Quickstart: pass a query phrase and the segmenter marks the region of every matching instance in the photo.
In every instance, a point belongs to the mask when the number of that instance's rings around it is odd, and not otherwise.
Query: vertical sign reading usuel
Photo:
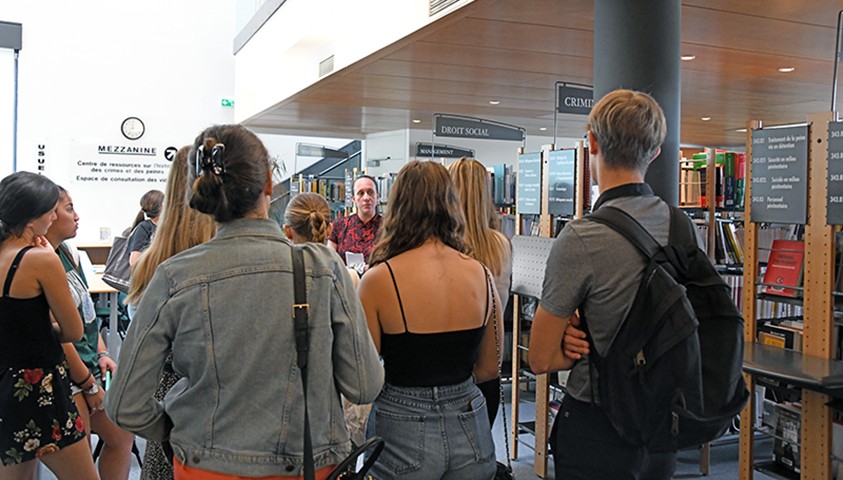
[[[548,178],[548,213],[552,215],[563,216],[574,216],[575,161],[576,157],[575,150],[570,149],[568,150],[549,151]]]
[[[517,189],[516,207],[519,214],[541,214],[541,153],[526,153],[518,156]]]
[[[807,220],[807,198],[808,126],[802,126],[752,130],[752,174],[751,221],[758,222],[797,224],[805,224]]]
[[[827,223],[833,225],[838,225],[843,224],[843,122],[829,122],[828,127],[828,142],[827,146],[828,154],[828,177],[827,208]]]

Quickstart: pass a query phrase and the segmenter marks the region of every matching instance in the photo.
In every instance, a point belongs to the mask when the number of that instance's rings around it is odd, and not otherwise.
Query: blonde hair
[[[325,243],[331,223],[331,212],[328,204],[324,197],[315,193],[299,193],[293,197],[284,212],[284,223],[308,242]]]
[[[662,109],[650,95],[642,92],[620,89],[608,93],[595,104],[591,111],[588,119],[587,128],[594,135],[601,150],[606,165],[611,168],[623,168],[644,173],[666,137],[666,120]]]
[[[155,234],[149,248],[143,252],[132,269],[130,287],[126,303],[138,303],[158,266],[173,255],[209,240],[215,234],[216,226],[212,217],[189,208],[187,200],[188,188],[188,153],[191,147],[187,146],[180,149],[175,156],[169,172],[162,214]]]
[[[509,243],[505,236],[492,228],[496,221],[493,202],[489,194],[487,182],[488,174],[484,166],[474,158],[462,157],[448,167],[449,173],[459,195],[459,202],[466,221],[464,239],[465,243],[470,246],[473,253],[472,257],[485,265],[491,271],[494,276],[499,276],[504,269],[504,264],[509,261],[510,251]]]

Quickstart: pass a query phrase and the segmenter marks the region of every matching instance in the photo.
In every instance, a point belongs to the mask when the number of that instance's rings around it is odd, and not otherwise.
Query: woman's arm
[[[103,339],[101,335],[98,333],[97,362],[100,372],[102,380],[105,381],[106,379],[107,372],[115,373],[117,368],[116,363],[110,356]]]
[[[485,277],[490,279],[487,282],[487,288],[492,298],[492,303],[494,307],[488,314],[484,336],[481,342],[479,356],[474,368],[473,375],[477,383],[480,383],[491,380],[500,376],[500,363],[502,359],[502,347],[499,345],[502,341],[503,325],[503,315],[501,302],[492,278]]]
[[[367,272],[360,280],[358,290],[359,297],[362,304],[368,326],[368,329],[377,352],[380,353],[381,343],[381,328],[378,316],[378,300],[383,291],[378,284],[383,271],[383,267],[377,266]]]
[[[104,397],[105,393],[104,389],[99,389],[95,394],[88,393],[92,388],[96,382],[96,380],[82,360],[73,344],[71,343],[62,343],[62,348],[64,352],[70,368],[69,374],[71,381],[83,390],[83,396],[90,411],[96,412],[104,409]]]
[[[171,425],[161,403],[155,400],[154,396],[167,355],[171,349],[177,313],[168,311],[169,283],[164,270],[159,267],[145,291],[137,312],[131,323],[120,352],[119,361],[121,367],[115,375],[106,400],[106,410],[109,417],[119,426],[128,431],[136,433],[145,438],[157,441],[168,440]]]
[[[384,374],[378,352],[367,327],[367,318],[351,280],[344,266],[333,252],[330,256],[333,262],[336,280],[332,303],[332,323],[335,339],[333,344],[335,381],[339,390],[350,402],[358,404],[369,403],[374,400],[382,388]]]
[[[60,342],[73,342],[81,340],[84,330],[83,323],[69,289],[67,277],[60,260],[50,246],[45,247],[40,246],[32,251],[32,256],[28,260],[32,262],[31,267],[35,273],[35,277],[44,293],[57,326],[57,335]]]

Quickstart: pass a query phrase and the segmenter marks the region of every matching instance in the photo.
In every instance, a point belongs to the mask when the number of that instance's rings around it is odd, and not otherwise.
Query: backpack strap
[[[677,245],[698,246],[695,228],[689,217],[677,207],[670,205],[670,216],[669,245]]]
[[[634,245],[648,258],[655,256],[662,247],[648,231],[634,218],[623,210],[616,207],[606,205],[586,216],[585,218],[608,226],[619,233],[630,241]],[[675,223],[671,216],[671,224]]]

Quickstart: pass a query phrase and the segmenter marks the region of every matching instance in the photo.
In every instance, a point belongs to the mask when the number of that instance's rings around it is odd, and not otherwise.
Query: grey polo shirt
[[[551,314],[562,317],[570,317],[579,307],[588,319],[590,333],[598,353],[604,355],[631,308],[646,265],[643,255],[625,238],[607,226],[586,219],[570,221],[563,229],[553,244],[547,263],[540,305]],[[604,203],[624,210],[631,215],[649,231],[660,244],[666,244],[668,240],[670,212],[668,205],[658,197],[650,195],[622,197],[610,200]],[[575,363],[567,382],[567,393],[580,401],[591,402],[588,358],[583,358]]]

